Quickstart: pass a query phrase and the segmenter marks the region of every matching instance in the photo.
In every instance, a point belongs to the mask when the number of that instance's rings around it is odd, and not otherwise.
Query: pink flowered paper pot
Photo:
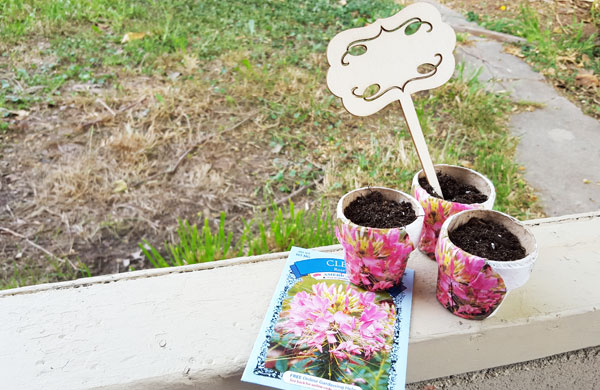
[[[436,248],[436,258],[438,265],[438,276],[436,297],[443,306],[452,313],[462,318],[482,320],[496,313],[508,292],[525,284],[529,277],[538,254],[535,238],[531,232],[525,226],[515,219],[505,214],[496,211],[486,210],[467,210],[450,217],[442,226],[439,239]],[[526,257],[513,261],[494,261],[471,254],[456,246],[449,238],[448,232],[465,223],[470,219],[475,217],[494,221],[500,223],[519,238],[521,245],[526,249]]]
[[[412,185],[412,194],[419,201],[425,212],[425,217],[422,231],[418,246],[420,250],[433,260],[435,259],[435,250],[441,228],[444,222],[452,215],[465,210],[478,209],[485,209],[492,210],[496,195],[495,189],[491,181],[477,172],[467,168],[456,166],[441,164],[435,165],[436,172],[441,172],[449,175],[455,178],[462,183],[473,185],[489,198],[483,203],[466,204],[448,201],[432,196],[424,189],[419,185],[419,178],[424,177],[423,171],[419,171],[413,178]]]
[[[396,190],[380,187],[365,187],[348,193],[341,198],[337,206],[337,216],[336,235],[345,252],[346,272],[351,282],[370,291],[386,290],[398,284],[402,278],[411,252],[415,249],[420,235],[424,217],[423,209],[417,201],[409,195]],[[413,206],[418,219],[404,227],[385,229],[374,228],[356,225],[346,218],[343,211],[354,199],[373,191],[381,192],[385,198],[399,201],[409,201]]]

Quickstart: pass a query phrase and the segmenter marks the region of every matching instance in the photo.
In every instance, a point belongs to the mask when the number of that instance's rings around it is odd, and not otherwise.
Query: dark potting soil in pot
[[[390,228],[406,226],[416,220],[416,214],[410,202],[399,202],[387,199],[379,191],[370,191],[367,195],[358,197],[347,206],[344,210],[344,214],[349,220],[358,225],[376,228]]]
[[[449,175],[438,172],[436,174],[444,196],[444,200],[466,204],[481,203],[485,202],[488,198],[487,195],[483,194],[475,187],[471,185],[458,182],[456,179]],[[425,177],[419,179],[419,184],[431,195],[440,198],[427,181]]]
[[[456,245],[469,253],[485,258],[496,261],[509,261],[518,260],[524,258],[527,253],[516,236],[499,223],[478,218],[473,218],[449,233],[450,240]]]

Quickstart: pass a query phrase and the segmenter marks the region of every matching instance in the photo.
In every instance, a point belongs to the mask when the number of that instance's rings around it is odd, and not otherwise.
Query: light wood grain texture
[[[341,31],[328,44],[327,56],[330,67],[327,77],[327,84],[332,93],[341,98],[344,106],[352,115],[363,116],[372,115],[397,99],[401,102],[405,118],[420,160],[429,182],[438,194],[442,194],[412,101],[411,94],[418,91],[434,88],[443,84],[452,76],[455,66],[455,60],[452,52],[456,43],[455,33],[449,25],[442,22],[440,12],[433,6],[426,3],[416,3],[405,8],[393,16],[378,20],[368,26]]]
[[[400,101],[402,108],[404,117],[410,132],[413,143],[415,145],[416,151],[427,180],[437,194],[443,197],[443,193],[435,171],[433,162],[430,156],[429,152],[412,99],[410,96],[402,95]]]

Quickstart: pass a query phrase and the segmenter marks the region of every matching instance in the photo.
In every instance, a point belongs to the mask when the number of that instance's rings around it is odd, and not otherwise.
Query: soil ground
[[[409,191],[410,179],[419,166],[399,109],[395,104],[366,119],[352,118],[324,86],[327,63],[323,49],[335,31],[364,24],[377,15],[395,13],[393,1],[369,4],[350,10],[340,3],[317,6],[307,0],[291,6],[284,2],[261,2],[265,12],[258,12],[251,5],[233,9],[226,2],[197,2],[191,8],[154,6],[144,9],[97,0],[92,3],[107,12],[133,12],[107,20],[88,4],[70,9],[53,8],[38,0],[27,0],[36,4],[27,14],[22,7],[7,8],[3,15],[0,66],[0,229],[0,276],[3,288],[151,267],[137,246],[143,238],[160,248],[163,240],[176,241],[177,218],[185,218],[194,223],[207,218],[215,228],[221,212],[227,212],[227,228],[239,233],[242,220],[255,216],[264,205],[293,196],[297,208],[307,209],[327,198],[333,204],[346,190],[369,185],[382,185]],[[523,108],[501,95],[490,93],[474,79],[459,78],[436,90],[415,95],[415,103],[435,161],[471,167],[488,176],[497,186],[496,208],[525,219],[542,215],[533,193],[513,160],[516,141],[505,128],[509,113]],[[216,34],[222,20],[232,18],[233,34]]]
[[[357,225],[378,228],[393,228],[406,226],[413,222],[416,218],[415,212],[410,202],[398,202],[393,200],[385,199],[382,193],[377,191],[372,191],[365,195],[358,197],[347,206],[344,210],[345,216]]]
[[[496,261],[510,261],[522,259],[526,253],[518,238],[501,224],[492,221],[488,221],[478,218],[472,218],[468,222],[449,232],[449,237],[454,244],[471,254]]]
[[[265,130],[263,114],[251,111],[230,112],[213,100],[209,110],[211,115],[164,109],[155,97],[159,90],[176,105],[181,105],[181,101],[193,98],[182,83],[149,86],[151,80],[128,80],[131,96],[137,96],[133,102],[120,99],[113,104],[114,110],[124,112],[107,118],[98,103],[76,100],[58,107],[32,113],[18,123],[18,132],[4,141],[10,145],[3,150],[3,173],[0,197],[3,201],[2,216],[12,230],[28,237],[35,237],[37,243],[61,257],[66,256],[83,259],[95,275],[127,270],[122,261],[128,259],[129,268],[146,268],[136,244],[144,237],[160,242],[171,234],[177,218],[183,216],[217,218],[221,211],[228,213],[231,224],[251,215],[253,208],[266,202],[257,192],[256,177],[269,178],[277,172],[272,162],[274,154],[267,137],[256,136]],[[4,257],[18,258],[32,248],[14,246],[16,239],[4,236],[0,250]],[[104,121],[96,132],[82,129],[87,122]],[[157,156],[151,156],[153,143],[164,143]],[[199,111],[208,104],[201,100],[193,107]],[[165,144],[165,138],[177,138],[178,142]],[[140,126],[151,130],[145,133],[134,129]],[[104,99],[109,101],[109,91],[103,91]],[[182,130],[191,134],[182,140]],[[185,154],[196,145],[199,150]],[[218,135],[214,129],[224,129]],[[144,91],[137,91],[142,84]]]

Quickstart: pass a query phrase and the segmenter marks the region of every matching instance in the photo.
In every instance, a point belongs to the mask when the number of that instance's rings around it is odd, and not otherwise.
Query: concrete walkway
[[[560,94],[538,73],[533,71],[523,60],[504,52],[502,43],[491,39],[470,36],[473,45],[457,47],[457,62],[464,61],[469,72],[481,71],[479,79],[488,82],[489,88],[495,91],[507,91],[513,101],[542,103],[544,107],[531,112],[524,112],[513,115],[509,124],[511,131],[520,138],[516,160],[526,168],[525,179],[536,189],[547,215],[554,216],[600,209],[600,122],[583,114],[580,109]],[[600,367],[600,346],[527,362],[407,385],[407,390],[436,389],[457,389],[473,390],[494,389],[569,388],[600,388],[600,380],[594,367]],[[430,0],[424,0],[437,6],[446,21],[458,30],[479,29],[476,24],[468,22],[461,14]],[[584,179],[590,180],[588,184],[584,183]]]
[[[458,46],[456,51],[457,62],[464,61],[469,75],[481,68],[480,80],[488,82],[489,87],[496,91],[507,91],[514,102],[535,102],[544,106],[531,112],[523,112],[513,115],[509,124],[511,131],[520,138],[516,159],[518,163],[525,167],[525,178],[537,191],[544,209],[549,216],[553,216],[592,211],[600,209],[600,122],[582,113],[580,109],[560,94],[546,81],[542,75],[532,70],[529,65],[519,58],[504,52],[502,43],[494,40],[470,36],[473,45]],[[477,28],[476,24],[468,22],[462,15],[433,1],[428,1],[440,9],[445,20],[458,30]]]
[[[434,380],[415,383],[407,385],[406,390],[422,390],[427,389],[434,390],[507,390],[558,389],[600,389],[600,377],[597,370],[600,360],[600,347],[594,347],[563,354],[555,355],[547,358],[474,372]]]

